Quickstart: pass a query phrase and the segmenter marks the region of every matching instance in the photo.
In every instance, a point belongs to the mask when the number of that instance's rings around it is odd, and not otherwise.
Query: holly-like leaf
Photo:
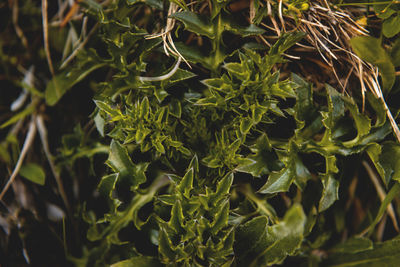
[[[272,172],[269,176],[267,182],[259,191],[258,193],[269,194],[288,191],[291,184],[295,182],[300,189],[304,189],[307,182],[311,177],[311,175],[307,168],[304,165],[301,160],[297,154],[298,148],[294,142],[290,142],[288,151],[288,155],[280,156],[280,159],[285,163],[285,167],[278,172]]]
[[[395,180],[400,182],[400,147],[397,143],[391,142],[385,142],[383,145],[373,144],[368,147],[367,152],[375,166],[383,181],[387,186],[391,180]]]
[[[190,192],[193,187],[194,172],[193,168],[190,168],[186,173],[180,182],[176,189],[187,198],[191,197],[190,196]]]
[[[339,182],[334,178],[332,174],[327,174],[322,176],[323,191],[322,194],[319,204],[319,209],[318,207],[319,212],[321,212],[329,208],[338,198],[338,196]]]
[[[269,194],[288,191],[288,190],[290,186],[294,180],[295,176],[295,175],[292,164],[282,169],[281,171],[277,172],[272,172],[269,176],[267,182],[258,192],[264,194]]]
[[[179,256],[176,253],[176,249],[173,245],[171,240],[170,240],[166,231],[164,228],[161,228],[159,234],[159,243],[158,250],[161,255],[166,258],[170,261],[174,262],[175,261],[177,256]]]
[[[326,117],[324,116],[323,122],[326,128],[330,129],[334,129],[333,128],[339,119],[344,116],[345,110],[345,103],[343,100],[342,95],[338,93],[336,89],[329,85],[326,85],[327,92],[328,92],[327,96],[329,113]]]
[[[120,173],[115,173],[102,177],[102,178],[98,186],[99,193],[104,196],[107,197],[112,198],[112,193],[118,180],[119,174]]]
[[[306,217],[300,205],[295,204],[287,211],[282,221],[275,225],[269,226],[267,217],[263,216],[257,217],[238,228],[236,232],[236,239],[234,245],[234,251],[238,258],[237,261],[237,266],[266,266],[281,263],[287,256],[292,254],[299,248],[303,238],[304,225],[306,220]]]
[[[267,136],[263,133],[257,140],[255,144],[250,147],[251,151],[254,153],[246,158],[250,160],[249,162],[250,164],[243,165],[239,165],[235,170],[242,172],[249,173],[255,177],[259,177],[264,174],[269,174],[271,170],[275,170],[278,166],[277,162],[279,161],[274,154]]]
[[[173,229],[176,233],[181,234],[185,231],[183,227],[184,216],[183,214],[181,202],[180,200],[177,200],[173,206],[171,212],[171,217],[169,223],[168,223],[171,229]]]
[[[227,16],[226,14],[222,14],[221,25],[224,29],[233,33],[236,34],[240,35],[244,37],[263,34],[266,31],[262,29],[253,24],[251,24],[247,26],[238,25],[232,16]]]
[[[133,188],[137,188],[141,184],[145,182],[146,180],[145,172],[148,166],[148,163],[133,164],[129,155],[126,148],[117,142],[119,141],[112,140],[110,147],[110,153],[107,162],[112,169],[117,173],[119,173],[120,180],[129,184]]]
[[[313,102],[313,96],[312,85],[303,80],[301,77],[295,74],[292,74],[292,81],[297,84],[296,92],[297,102],[296,100],[296,105],[295,107],[296,111],[295,115],[297,120],[302,121],[310,121],[315,115],[315,110],[316,112]]]
[[[152,201],[155,195],[159,189],[166,185],[169,181],[163,177],[158,177],[147,189],[135,195],[128,205],[126,205],[125,209],[121,211],[116,210],[112,213],[107,215],[101,220],[92,226],[92,230],[94,229],[95,231],[88,231],[88,237],[92,241],[103,239],[107,239],[110,244],[120,244],[119,234],[120,230],[127,226],[132,221],[134,225],[139,230],[145,222],[140,219],[138,215],[140,209],[146,204]],[[110,176],[107,180],[103,182],[102,190],[104,189],[103,193],[107,193],[113,186],[115,176]],[[106,222],[109,224],[101,231],[97,231],[97,225]]]
[[[171,15],[169,17],[174,18],[184,23],[186,29],[197,34],[206,36],[212,39],[215,37],[213,24],[211,23],[210,19],[205,16],[192,12],[188,11],[184,11],[182,12],[178,12]]]

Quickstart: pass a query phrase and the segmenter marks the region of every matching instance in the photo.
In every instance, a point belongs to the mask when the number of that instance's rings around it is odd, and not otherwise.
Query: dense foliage
[[[400,250],[397,219],[400,214],[400,146],[396,138],[396,116],[400,107],[394,100],[400,92],[399,72],[400,60],[400,7],[397,1],[377,3],[331,2],[328,6],[340,13],[340,8],[357,7],[347,13],[370,31],[369,35],[347,36],[347,42],[373,76],[374,89],[366,92],[361,78],[348,74],[346,91],[340,90],[347,73],[338,76],[335,71],[346,71],[346,61],[331,71],[320,71],[327,83],[323,84],[305,71],[310,63],[297,58],[307,57],[300,47],[310,45],[310,33],[301,31],[300,24],[309,19],[308,12],[318,12],[319,1],[196,1],[120,0],[106,1],[82,0],[70,5],[69,14],[63,15],[62,6],[68,7],[68,2],[51,3],[29,0],[0,4],[2,14],[0,47],[1,69],[0,155],[3,192],[0,215],[0,266],[62,266],[268,266],[279,264],[290,266],[392,266],[400,261]],[[325,64],[322,51],[311,54],[321,67]],[[283,19],[287,19],[292,27],[286,31]],[[277,20],[284,31],[276,33]]]

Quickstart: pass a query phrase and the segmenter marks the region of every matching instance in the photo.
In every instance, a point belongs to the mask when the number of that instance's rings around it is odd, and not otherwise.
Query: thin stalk
[[[42,0],[42,20],[43,26],[44,46],[47,60],[51,74],[54,76],[54,69],[53,64],[51,58],[50,50],[49,46],[48,33],[48,19],[47,6],[48,8],[47,0]]]
[[[145,77],[139,76],[139,80],[142,82],[147,82],[162,81],[168,79],[174,75],[178,69],[182,59],[180,58],[182,57],[178,57],[178,59],[175,65],[171,71],[164,75],[159,76],[155,77]]]
[[[33,143],[36,132],[36,126],[35,119],[33,116],[32,119],[29,125],[29,129],[26,138],[21,152],[16,165],[7,183],[0,194],[0,199],[1,201],[3,197],[15,179],[22,166],[24,160],[26,155]]]

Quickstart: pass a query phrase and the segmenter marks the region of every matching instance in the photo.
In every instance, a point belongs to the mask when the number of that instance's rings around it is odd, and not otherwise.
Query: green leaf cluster
[[[154,73],[166,73],[171,70],[170,64],[163,63],[157,47],[159,41],[152,43],[145,39],[145,32],[127,21],[112,28],[114,18],[103,26],[102,38],[110,53],[109,65],[114,72],[112,80],[102,84],[95,100],[97,108],[93,116],[99,133],[112,139],[107,163],[114,173],[102,177],[98,191],[109,200],[110,212],[100,219],[88,219],[92,224],[87,238],[101,244],[96,247],[110,256],[112,245],[124,245],[120,238],[121,233],[131,227],[146,234],[151,244],[157,247],[157,255],[141,253],[134,240],[129,247],[135,251],[130,258],[117,264],[152,261],[172,266],[263,266],[282,263],[287,256],[297,255],[300,251],[307,253],[306,236],[313,231],[317,213],[322,214],[338,202],[343,174],[340,169],[349,157],[369,155],[388,186],[397,178],[397,163],[385,153],[393,155],[393,147],[379,145],[391,132],[390,124],[385,118],[382,104],[372,96],[368,97],[372,115],[379,118],[374,123],[371,117],[360,111],[357,102],[326,84],[324,92],[314,97],[312,85],[295,74],[283,80],[277,67],[288,62],[282,55],[303,37],[304,33],[287,33],[282,35],[271,48],[257,51],[244,46],[228,54],[223,38],[225,32],[244,37],[263,33],[254,25],[243,27],[229,21],[226,8],[221,4],[208,15],[194,13],[179,2],[184,10],[169,16],[184,24],[183,32],[191,32],[208,39],[211,44],[209,57],[203,57],[186,44],[178,44],[177,48],[188,61],[208,71],[200,83],[194,80],[195,75],[181,66],[172,77],[161,81],[141,80],[141,74],[153,60],[160,62]],[[293,199],[281,220],[271,202],[281,194],[289,193],[298,190],[300,197]],[[321,188],[310,203],[306,203],[301,194],[310,194],[310,184]],[[127,58],[138,53],[135,63],[128,64]],[[244,186],[240,179],[251,179],[250,185]],[[311,163],[307,158],[316,156],[319,160]],[[92,250],[89,258],[99,252]],[[136,6],[128,4],[127,10]],[[139,216],[146,209],[146,216]],[[122,197],[128,191],[128,199]],[[294,3],[301,7],[304,3]]]
[[[286,55],[299,42],[304,40],[305,34],[296,30],[283,33],[268,47],[261,41],[270,30],[263,25],[273,16],[279,18],[280,12],[295,25],[309,9],[311,2],[303,0],[273,1],[229,1],[217,0],[205,1],[113,0],[100,4],[92,0],[79,1],[82,13],[93,28],[91,39],[77,50],[74,59],[55,66],[58,71],[41,90],[27,88],[35,101],[1,123],[0,129],[7,128],[30,116],[34,119],[46,107],[56,110],[75,88],[88,89],[93,107],[90,123],[83,127],[79,124],[71,131],[61,136],[57,156],[46,155],[49,166],[34,157],[20,168],[19,175],[43,188],[52,186],[49,169],[53,175],[69,176],[74,185],[83,181],[96,187],[86,195],[75,188],[67,190],[79,204],[73,215],[80,219],[72,228],[86,234],[77,239],[82,245],[67,256],[78,266],[267,266],[285,264],[316,266],[374,266],[395,264],[398,260],[398,238],[376,243],[381,232],[378,226],[387,211],[398,214],[398,195],[400,191],[400,145],[393,140],[391,123],[386,117],[388,107],[372,94],[366,93],[366,102],[340,92],[327,83],[317,90],[304,78],[289,71],[297,69]],[[400,49],[398,25],[399,12],[397,3],[374,5],[377,17],[382,20],[382,36],[378,38],[367,36],[354,37],[350,42],[355,53],[366,62],[378,67],[385,95],[396,94]],[[0,160],[10,166],[17,162],[21,147],[12,130],[0,144]],[[392,201],[397,201],[397,210],[393,210]],[[72,21],[68,27],[74,28],[76,22]],[[374,186],[380,189],[378,196],[374,190]],[[393,220],[393,230],[398,228]],[[397,234],[389,233],[391,239]]]

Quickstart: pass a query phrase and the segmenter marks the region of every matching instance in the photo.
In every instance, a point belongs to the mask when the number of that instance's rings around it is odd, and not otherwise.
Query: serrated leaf
[[[287,211],[282,221],[272,226],[268,226],[268,219],[264,216],[257,217],[254,219],[239,227],[236,232],[236,239],[234,245],[235,254],[238,258],[237,262],[237,266],[266,266],[280,263],[289,255],[293,254],[300,246],[303,239],[304,223],[305,225],[306,217],[301,207],[299,204],[295,204]]]
[[[264,194],[271,194],[280,192],[284,192],[288,191],[290,186],[294,180],[295,176],[292,166],[287,166],[280,171],[278,172],[272,172],[269,176],[267,182],[258,192]]]
[[[112,107],[107,103],[103,101],[97,100],[94,101],[96,105],[99,109],[103,111],[109,115],[113,118],[120,118],[122,116],[121,112],[117,109],[115,109]]]
[[[168,237],[168,235],[165,229],[163,228],[161,228],[159,234],[159,244],[158,249],[159,253],[165,257],[170,261],[174,262],[177,255],[175,252],[176,250],[173,245],[171,241]]]
[[[306,167],[298,156],[294,156],[296,157],[293,157],[295,172],[296,173],[294,183],[295,181],[296,186],[301,190],[304,190],[308,180],[311,179],[311,174],[307,167]]]
[[[313,96],[312,85],[303,80],[301,77],[293,73],[292,72],[291,80],[297,84],[296,92],[297,102],[296,100],[295,110],[296,108],[295,116],[297,120],[304,121],[311,121],[312,118],[315,117],[315,108],[313,102]]]
[[[187,80],[197,76],[197,75],[192,72],[188,71],[189,70],[178,69],[173,76],[169,79],[168,80],[168,85],[174,84],[179,82]]]
[[[254,155],[247,158],[246,158],[250,164],[247,164],[243,165],[239,164],[237,168],[234,170],[241,172],[248,173],[255,177],[259,177],[263,174],[269,173],[269,170],[267,165],[263,162],[263,158],[260,156]]]
[[[276,83],[271,86],[271,93],[277,97],[279,97],[283,99],[285,99],[289,97],[294,98],[296,97],[296,95],[294,91],[295,84],[289,81],[281,81],[283,82]]]
[[[148,97],[145,97],[140,104],[139,111],[139,117],[142,118],[148,118],[151,111],[150,110],[150,106],[149,102]]]
[[[181,201],[179,200],[177,200],[173,206],[171,212],[171,218],[168,224],[177,234],[181,234],[184,231],[183,226],[184,217],[182,209]]]
[[[323,191],[322,194],[319,204],[318,210],[321,212],[327,209],[337,200],[338,200],[338,195],[339,183],[334,177],[332,174],[327,174],[322,176]]]
[[[219,102],[217,98],[213,96],[209,97],[200,99],[195,103],[196,105],[207,106],[212,106],[217,107],[219,104]]]
[[[42,167],[34,163],[26,163],[28,164],[24,164],[19,171],[19,174],[28,180],[35,183],[40,185],[44,185],[46,176],[44,171],[43,171]]]
[[[263,252],[263,256],[258,258],[257,261],[258,266],[264,265],[264,263],[269,265],[281,263],[287,256],[293,254],[300,246],[302,242],[303,238],[304,225],[306,220],[306,217],[301,206],[298,204],[294,204],[286,213],[282,221],[275,225],[269,227],[268,232],[269,235],[268,240],[271,245]]]
[[[233,62],[225,64],[224,65],[223,67],[228,71],[230,75],[244,81],[249,79],[250,74],[247,68],[242,64],[236,62]]]
[[[255,257],[264,251],[267,247],[267,238],[268,218],[265,216],[260,216],[253,219],[238,227],[235,234],[234,251],[238,258],[238,266],[242,266],[249,263],[248,259],[252,260]]]
[[[118,173],[114,173],[103,177],[102,178],[98,186],[98,190],[101,195],[111,198],[112,196],[112,192],[115,188],[119,175]]]
[[[274,162],[278,161],[274,157],[274,155],[271,151],[271,146],[269,142],[268,137],[264,134],[258,138],[256,142],[251,148],[253,154],[246,158],[250,160],[250,164],[243,165],[239,165],[236,169],[238,171],[252,174],[255,177],[260,177],[261,175],[270,173],[270,167],[274,167]]]
[[[229,193],[230,188],[233,182],[234,177],[233,173],[229,173],[217,184],[217,188],[215,194],[216,198],[214,199],[212,199],[214,204],[219,198],[225,197],[225,195]]]
[[[120,211],[110,214],[102,220],[108,222],[108,225],[101,231],[102,232],[92,236],[96,239],[92,240],[92,241],[100,239],[105,238],[112,244],[120,244],[119,236],[118,235],[121,229],[125,228],[131,221],[136,228],[140,230],[141,226],[145,223],[141,221],[138,215],[140,209],[146,204],[152,201],[155,195],[160,188],[164,186],[167,182],[163,177],[159,177],[148,187],[146,191],[136,194],[130,202],[126,205],[124,210]]]
[[[188,11],[184,11],[182,12],[178,12],[171,15],[169,17],[174,18],[184,23],[186,29],[197,34],[206,36],[210,38],[211,39],[215,38],[213,25],[212,25],[210,20],[205,16],[201,15]]]
[[[112,140],[110,147],[110,153],[107,162],[110,166],[115,172],[119,173],[121,180],[128,183],[132,188],[137,188],[138,186],[146,181],[145,172],[149,163],[143,163],[134,165],[129,156],[127,150],[124,146],[120,145],[118,141]]]
[[[190,168],[186,173],[180,182],[176,189],[187,198],[191,197],[190,196],[190,191],[192,190],[193,186],[194,171],[193,168]]]
[[[400,182],[400,147],[397,143],[393,142],[386,142],[381,145],[375,144],[370,145],[367,150],[368,154],[373,162],[385,185],[388,185],[391,180],[395,180]]]
[[[232,16],[228,16],[224,14],[223,13],[221,21],[222,27],[226,30],[238,35],[240,35],[244,37],[258,35],[262,34],[266,31],[253,24],[251,24],[247,26],[238,25],[235,20]]]
[[[374,126],[377,127],[382,127],[386,120],[386,113],[383,101],[379,98],[378,98],[373,94],[371,92],[367,92],[366,96],[369,103],[372,107],[374,110],[376,114],[376,121]]]
[[[222,205],[219,211],[215,214],[213,223],[211,229],[211,233],[215,235],[216,234],[224,227],[228,224],[229,210],[229,201],[225,201]]]
[[[163,89],[159,87],[158,87],[154,89],[154,94],[156,97],[159,103],[161,103],[169,94]]]
[[[201,49],[197,49],[196,47],[189,46],[178,42],[174,44],[177,48],[177,49],[184,57],[186,59],[190,62],[203,64],[202,65],[205,67],[211,69],[213,68],[213,63],[210,54],[208,54],[204,53]]]
[[[345,103],[343,100],[342,95],[337,92],[333,87],[327,84],[326,87],[328,93],[328,97],[327,98],[328,102],[329,114],[328,121],[323,124],[328,128],[333,128],[333,127],[340,118],[344,116],[345,110]]]

